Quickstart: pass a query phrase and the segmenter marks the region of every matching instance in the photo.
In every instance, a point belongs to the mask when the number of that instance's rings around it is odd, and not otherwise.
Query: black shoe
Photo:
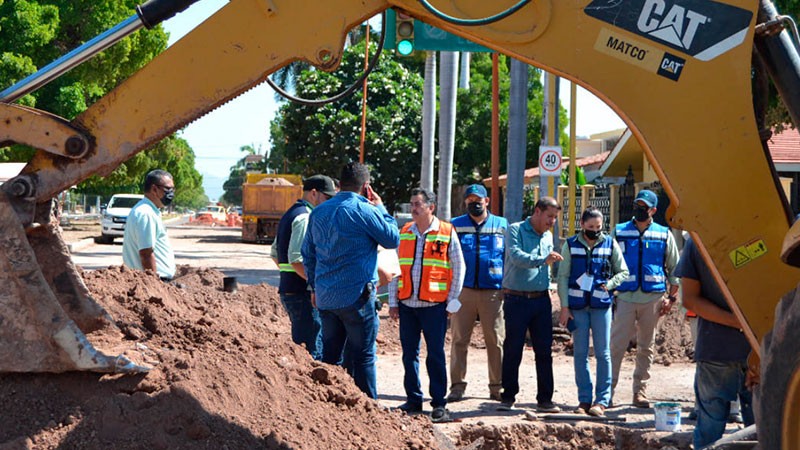
[[[396,407],[397,410],[403,411],[409,414],[414,413],[421,413],[423,410],[422,405],[413,403],[406,402]]]
[[[431,420],[435,423],[439,423],[450,422],[451,418],[448,410],[444,406],[440,406],[434,408],[431,414]]]
[[[460,391],[451,391],[447,397],[446,399],[448,403],[462,401],[464,398],[464,392]]]
[[[550,413],[557,413],[561,411],[561,408],[551,402],[546,402],[548,403],[538,403],[537,406],[537,411],[539,412]]]
[[[497,406],[496,410],[499,411],[510,411],[513,409],[514,405],[514,401],[508,400],[504,400]]]

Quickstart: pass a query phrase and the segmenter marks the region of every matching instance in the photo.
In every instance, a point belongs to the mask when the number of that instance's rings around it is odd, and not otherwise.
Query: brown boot
[[[650,403],[645,393],[641,392],[634,395],[632,404],[637,408],[641,408],[645,409],[650,408]]]

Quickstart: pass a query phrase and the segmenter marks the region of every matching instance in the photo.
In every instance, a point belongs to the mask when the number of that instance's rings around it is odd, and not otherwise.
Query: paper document
[[[593,284],[593,276],[585,273],[579,277],[576,281],[580,289],[588,292],[592,290]]]

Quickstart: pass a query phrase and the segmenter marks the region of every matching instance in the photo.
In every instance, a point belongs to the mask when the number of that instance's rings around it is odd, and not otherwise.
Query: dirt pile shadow
[[[150,449],[367,448],[436,448],[429,419],[391,412],[363,395],[341,369],[314,362],[303,348],[290,341],[288,323],[275,288],[266,285],[242,286],[237,294],[222,292],[222,273],[211,269],[179,268],[176,285],[163,283],[153,274],[113,267],[83,275],[91,291],[112,316],[120,330],[105,330],[88,336],[98,347],[111,353],[121,353],[155,368],[146,375],[125,376],[84,373],[50,374],[9,374],[0,376],[0,449],[32,448],[65,449]]]

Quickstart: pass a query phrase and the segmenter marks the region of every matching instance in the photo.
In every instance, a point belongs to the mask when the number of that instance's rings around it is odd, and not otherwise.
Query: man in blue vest
[[[312,306],[301,250],[307,227],[309,215],[312,209],[336,194],[335,184],[331,178],[323,175],[315,175],[306,179],[303,184],[303,195],[282,217],[279,223],[277,235],[271,249],[271,255],[278,265],[280,272],[279,295],[290,319],[292,327],[292,340],[299,345],[305,344],[306,348],[316,361],[322,358],[321,321],[317,309]]]
[[[633,405],[639,408],[650,408],[650,403],[646,394],[647,383],[650,378],[650,369],[653,359],[653,348],[656,329],[659,317],[669,312],[676,299],[679,281],[674,272],[679,260],[678,252],[673,235],[667,227],[654,223],[653,216],[657,210],[658,197],[651,190],[641,190],[634,201],[634,216],[632,220],[616,225],[615,237],[621,248],[629,271],[629,276],[617,289],[616,311],[612,322],[611,337],[612,383],[612,399],[618,381],[621,364],[631,338],[635,335],[637,344],[635,368],[633,375]]]
[[[468,213],[453,219],[452,223],[458,235],[464,259],[466,274],[460,297],[461,309],[451,317],[452,342],[450,360],[450,372],[451,384],[448,402],[455,402],[463,399],[466,388],[467,355],[476,318],[480,320],[486,346],[489,378],[489,399],[501,401],[502,377],[502,353],[505,330],[503,318],[503,296],[502,289],[505,236],[508,225],[506,218],[493,215],[488,211],[489,200],[486,188],[478,183],[467,187],[464,197]]]

